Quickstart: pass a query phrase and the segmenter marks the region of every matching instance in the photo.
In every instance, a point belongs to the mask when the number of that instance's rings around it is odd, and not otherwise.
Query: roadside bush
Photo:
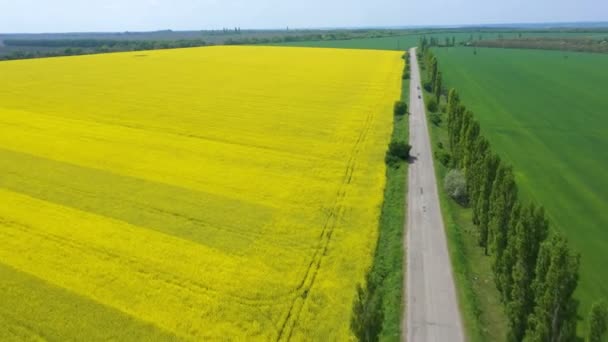
[[[446,113],[447,111],[447,106],[446,104],[442,104],[441,103],[440,108],[441,113]]]
[[[411,149],[410,145],[404,142],[396,142],[394,141],[389,144],[389,153],[403,160],[407,160],[409,157],[409,153]]]
[[[364,288],[359,284],[357,287],[357,294],[354,300],[350,324],[351,330],[358,339],[356,340],[368,342],[378,341],[378,337],[382,329],[383,320],[384,320],[381,300],[374,290],[369,284]]]
[[[396,142],[394,141],[389,144],[389,147],[385,157],[386,164],[393,167],[399,164],[397,162],[407,160],[409,157],[409,153],[411,149],[410,145],[404,142]]]
[[[394,115],[401,116],[401,115],[405,115],[407,112],[407,104],[403,101],[396,101],[394,105]]]
[[[423,87],[427,92],[431,92],[431,93],[433,92],[433,88],[430,82],[426,81],[428,82],[424,82]]]
[[[440,113],[431,113],[429,116],[430,120],[435,126],[439,126],[441,124],[442,120]]]
[[[455,169],[451,169],[445,177],[444,182],[445,189],[449,196],[462,206],[466,206],[468,199],[467,193],[466,180],[464,175],[462,171]]]
[[[451,158],[451,157],[449,153],[445,151],[436,151],[435,154],[436,159],[445,167],[446,167],[449,165]]]
[[[433,97],[429,97],[429,98],[426,105],[428,110],[432,113],[433,113],[437,112],[438,106],[436,99]]]

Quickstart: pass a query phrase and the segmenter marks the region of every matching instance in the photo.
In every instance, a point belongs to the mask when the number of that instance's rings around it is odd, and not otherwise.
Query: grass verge
[[[370,275],[370,279],[380,279],[377,293],[381,298],[384,317],[383,327],[380,337],[380,341],[401,341],[401,321],[403,309],[403,303],[404,249],[403,240],[405,217],[407,182],[407,162],[401,161],[394,167],[387,167],[386,176],[387,177],[381,214],[379,221],[379,233],[378,242]],[[408,115],[395,116],[394,126],[391,141],[408,142],[409,132]],[[409,80],[404,80],[402,86],[402,101],[409,101]]]

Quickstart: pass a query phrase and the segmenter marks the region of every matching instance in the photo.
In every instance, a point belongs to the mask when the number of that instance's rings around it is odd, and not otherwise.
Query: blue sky
[[[217,29],[222,27],[267,28],[346,27],[380,26],[442,25],[580,21],[608,21],[608,0],[387,0],[151,0],[0,0],[0,32],[127,31],[171,29],[177,30]]]

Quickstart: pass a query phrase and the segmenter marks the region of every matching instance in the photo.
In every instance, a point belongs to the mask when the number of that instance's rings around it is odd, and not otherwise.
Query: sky
[[[608,0],[386,0],[0,0],[0,33],[132,31],[220,29],[224,27],[240,27],[244,29],[286,28],[370,27],[481,24],[557,22],[608,21]]]

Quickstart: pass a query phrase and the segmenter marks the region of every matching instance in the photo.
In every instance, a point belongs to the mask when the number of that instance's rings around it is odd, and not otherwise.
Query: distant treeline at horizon
[[[291,32],[287,34],[275,35],[264,33],[257,35],[249,32],[244,33],[238,27],[219,40],[215,37],[205,36],[210,39],[197,38],[168,40],[164,39],[143,39],[139,40],[90,38],[83,34],[81,38],[63,38],[57,39],[47,38],[52,35],[41,35],[46,38],[32,38],[38,35],[14,35],[21,38],[5,37],[0,45],[0,60],[6,60],[36,58],[127,51],[134,51],[194,47],[213,45],[237,45],[278,43],[317,40],[321,41],[330,40],[342,40],[360,38],[378,38],[405,34],[401,31],[389,30],[382,31],[374,30],[351,30],[320,32],[301,34],[295,34]],[[68,34],[69,37],[79,36],[79,34]],[[103,34],[92,34],[92,36],[97,37]],[[57,33],[57,37],[63,36]]]
[[[428,34],[468,32],[472,33],[505,33],[510,32],[527,33],[579,33],[583,32],[608,33],[608,28],[598,27],[576,27],[542,28],[534,29],[523,27],[504,27],[477,26],[468,28],[408,29],[374,29],[370,28],[323,30],[324,29],[244,30],[238,28],[208,31],[173,31],[169,30],[148,32],[84,33],[11,34],[0,34],[0,60],[12,60],[116,52],[196,47],[214,45],[240,45],[273,44],[308,41],[326,41]],[[514,40],[500,40],[496,42],[489,40],[482,43],[476,42],[475,46],[502,47],[515,47],[522,44],[535,44],[535,46],[519,46],[523,48],[540,48],[553,49],[553,43],[525,42]],[[589,42],[582,44],[578,41],[568,50],[602,52],[606,44],[591,47]]]
[[[527,49],[554,50],[579,52],[608,53],[608,36],[603,39],[573,38],[549,38],[545,37],[523,38],[510,39],[484,40],[471,42],[468,46],[479,47],[504,48]]]

